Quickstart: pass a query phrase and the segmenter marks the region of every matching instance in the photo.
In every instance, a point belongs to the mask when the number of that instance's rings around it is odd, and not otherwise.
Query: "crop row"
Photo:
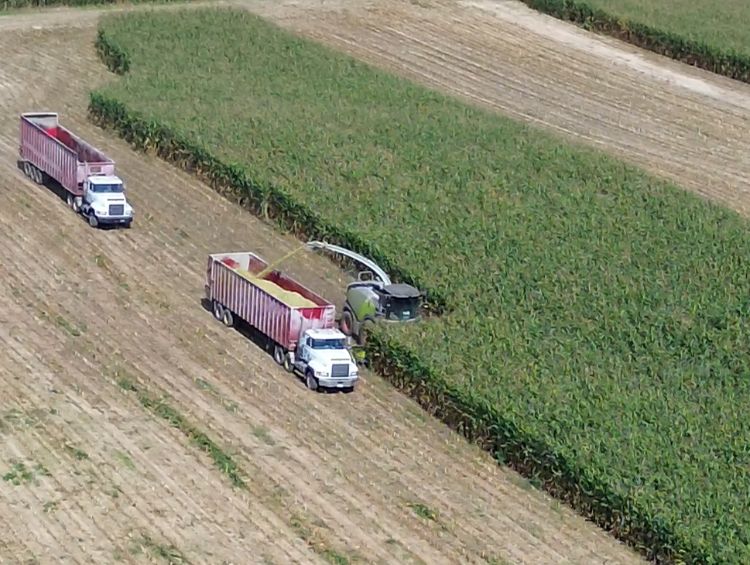
[[[750,82],[750,56],[736,51],[711,44],[705,41],[693,39],[694,33],[687,30],[682,34],[663,30],[656,26],[626,18],[606,10],[596,7],[586,0],[521,0],[531,8],[560,19],[574,23],[588,30],[606,34],[659,54],[727,77],[745,82]],[[724,10],[724,6],[706,3],[707,19],[714,10]],[[680,14],[674,13],[672,18],[678,18]],[[675,12],[680,9],[676,5]],[[704,21],[703,25],[711,25]]]
[[[77,7],[92,6],[114,4],[154,4],[186,1],[188,0],[0,0],[0,13],[6,10],[35,7],[33,8],[65,6]]]
[[[420,324],[378,331],[368,347],[379,369],[440,416],[619,536],[656,559],[738,563],[750,559],[750,499],[750,446],[742,406],[750,405],[748,299],[742,290],[750,272],[744,260],[750,247],[750,236],[742,218],[595,152],[574,148],[533,129],[465,105],[294,36],[242,11],[203,10],[113,17],[103,22],[97,44],[104,61],[128,60],[130,71],[91,96],[91,114],[100,124],[114,128],[137,148],[149,149],[195,173],[256,214],[267,214],[300,235],[331,240],[373,257],[396,276],[426,289],[443,315]]]

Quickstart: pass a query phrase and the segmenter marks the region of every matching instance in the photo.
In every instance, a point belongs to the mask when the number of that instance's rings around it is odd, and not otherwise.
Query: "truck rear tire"
[[[276,363],[281,366],[284,366],[285,350],[279,345],[275,343],[273,353],[273,357]]]

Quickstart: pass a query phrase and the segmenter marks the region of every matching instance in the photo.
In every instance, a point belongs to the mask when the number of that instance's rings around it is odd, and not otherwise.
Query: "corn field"
[[[438,315],[420,324],[379,331],[370,347],[379,367],[447,420],[618,535],[657,559],[744,563],[750,559],[750,436],[743,408],[750,405],[748,264],[750,236],[744,219],[594,151],[575,148],[541,132],[460,103],[293,36],[244,12],[204,10],[178,13],[117,16],[105,19],[97,44],[101,56],[124,75],[91,96],[91,113],[98,122],[116,129],[135,146],[149,148],[195,172],[256,213],[262,209],[298,233],[338,241],[371,256],[396,275],[425,289]]]

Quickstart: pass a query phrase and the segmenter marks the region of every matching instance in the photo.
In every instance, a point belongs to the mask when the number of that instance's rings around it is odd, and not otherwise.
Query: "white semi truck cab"
[[[74,208],[86,217],[92,227],[102,224],[122,224],[129,228],[133,219],[133,209],[126,199],[124,183],[118,176],[93,175],[87,178],[84,183],[83,197],[77,197]]]
[[[359,378],[357,365],[353,358],[347,345],[347,338],[339,329],[309,329],[302,333],[295,351],[288,352],[293,368],[305,376],[307,387],[313,390],[322,387],[353,389]]]

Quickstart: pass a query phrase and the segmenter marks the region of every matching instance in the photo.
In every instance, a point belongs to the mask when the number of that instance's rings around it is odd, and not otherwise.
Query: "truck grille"
[[[109,207],[109,215],[114,216],[118,216],[123,215],[124,211],[124,205],[122,204],[110,204]]]
[[[340,377],[347,377],[349,373],[349,368],[348,364],[332,364],[331,377],[335,378]]]

